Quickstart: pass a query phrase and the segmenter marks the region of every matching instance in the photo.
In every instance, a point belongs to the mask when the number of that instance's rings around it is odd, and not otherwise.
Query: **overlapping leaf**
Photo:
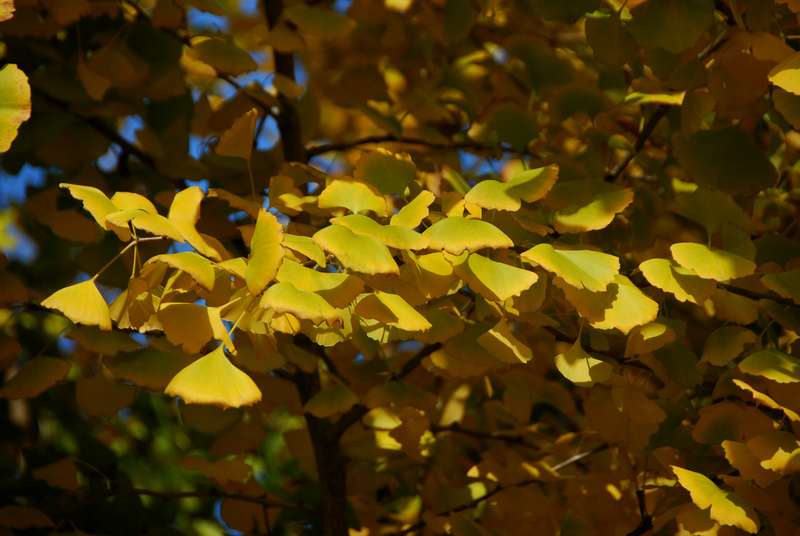
[[[99,291],[93,279],[60,289],[42,302],[42,306],[60,311],[68,318],[75,323],[99,327],[102,331],[110,331],[112,327],[109,309],[103,297]]]
[[[738,255],[722,250],[713,250],[702,244],[685,242],[673,244],[670,248],[673,258],[683,267],[694,271],[701,278],[719,281],[725,281],[742,277],[753,274],[756,267],[755,263]]]
[[[358,235],[370,236],[378,240],[387,246],[392,248],[418,250],[428,248],[429,239],[407,227],[394,225],[382,225],[371,218],[358,214],[347,215],[347,216],[332,218],[331,223],[346,227]]]
[[[471,253],[487,248],[500,249],[513,247],[513,241],[495,226],[485,221],[460,217],[448,217],[440,220],[423,232],[422,236],[430,240],[429,248],[437,250],[444,250],[451,254],[458,255],[462,254],[465,250]]]
[[[700,305],[713,295],[716,289],[716,284],[711,280],[700,278],[693,270],[680,266],[673,261],[668,259],[653,258],[641,263],[639,268],[650,284],[667,292],[674,294],[676,299],[682,302],[688,301]]]
[[[513,296],[517,296],[532,286],[538,279],[538,275],[534,272],[502,263],[480,255],[464,252],[463,254],[452,260],[454,273],[467,283],[473,290],[488,299],[503,301]]]
[[[701,474],[678,467],[672,466],[673,470],[678,478],[680,485],[689,491],[693,502],[698,508],[705,509],[710,508],[711,518],[723,525],[734,526],[751,533],[757,533],[760,529],[760,524],[758,516],[754,509],[741,497],[731,492],[720,489],[709,479]]]
[[[330,225],[315,233],[312,239],[320,248],[334,255],[345,267],[360,273],[371,274],[399,274],[399,268],[393,258],[386,245],[374,238],[364,235],[358,235],[346,227],[339,225]]]
[[[342,317],[335,308],[319,295],[311,291],[297,289],[291,282],[279,282],[270,286],[263,295],[260,301],[260,307],[272,309],[279,313],[289,312],[299,318],[309,320],[316,324],[324,321],[333,326],[341,325],[343,321]]]
[[[571,285],[579,289],[586,289],[593,292],[603,291],[614,279],[619,270],[619,260],[612,255],[586,249],[577,249],[555,248],[549,244],[540,244],[521,254],[523,258],[540,265],[547,270],[554,273]]]
[[[543,198],[553,186],[558,177],[558,168],[555,164],[545,167],[522,171],[508,182],[502,182],[494,180],[485,180],[480,182],[465,195],[465,202],[473,203],[486,209],[517,211],[521,206],[522,200],[529,203]]]
[[[601,383],[607,380],[611,375],[614,369],[613,365],[592,356],[583,349],[578,339],[566,352],[556,355],[555,360],[556,366],[563,376],[576,385],[584,387],[590,387],[596,383]]]
[[[388,216],[388,207],[384,198],[376,187],[360,181],[343,179],[338,179],[331,182],[319,195],[318,204],[319,208],[330,208],[343,207],[349,209],[352,213],[357,214],[368,211],[384,216]]]
[[[245,277],[248,288],[252,295],[259,295],[273,279],[277,273],[285,253],[282,246],[283,236],[283,228],[274,215],[262,209],[259,213],[252,238],[250,242],[251,254],[246,270]]]

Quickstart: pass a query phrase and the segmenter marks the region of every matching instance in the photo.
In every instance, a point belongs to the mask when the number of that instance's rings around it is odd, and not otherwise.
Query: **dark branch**
[[[307,149],[307,154],[309,158],[330,152],[336,152],[354,148],[359,146],[389,142],[410,145],[417,145],[437,150],[451,150],[500,151],[517,154],[516,150],[498,145],[483,145],[470,142],[441,143],[431,142],[422,139],[398,137],[393,135],[383,135],[379,136],[371,136],[352,141],[326,144],[311,147]]]
[[[735,294],[755,300],[765,299],[770,300],[783,305],[789,305],[793,306],[798,305],[790,298],[785,298],[778,296],[757,292],[733,286],[729,284],[719,283],[720,287],[729,292]]]

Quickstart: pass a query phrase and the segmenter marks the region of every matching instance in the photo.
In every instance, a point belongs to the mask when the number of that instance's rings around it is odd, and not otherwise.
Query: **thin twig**
[[[773,301],[780,304],[794,306],[798,305],[790,298],[785,298],[778,296],[758,292],[733,286],[729,284],[721,283],[717,283],[720,287],[729,292],[735,294],[755,300],[765,299]]]
[[[523,438],[519,436],[503,435],[495,433],[466,429],[459,426],[457,423],[447,426],[431,426],[430,431],[435,434],[443,432],[451,432],[466,435],[477,439],[496,440],[517,445],[536,450],[541,450],[541,447],[528,442]]]
[[[418,145],[437,150],[463,150],[486,151],[494,151],[501,150],[505,152],[517,154],[516,150],[498,145],[489,146],[470,142],[440,143],[428,141],[416,138],[412,138],[398,137],[390,134],[388,135],[381,135],[371,136],[347,142],[342,142],[319,145],[307,149],[307,153],[309,158],[330,152],[337,152],[365,145],[389,142],[410,145]]]

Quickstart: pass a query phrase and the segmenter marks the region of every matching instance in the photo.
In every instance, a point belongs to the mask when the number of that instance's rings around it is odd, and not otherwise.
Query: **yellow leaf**
[[[471,253],[485,248],[502,249],[513,247],[513,241],[499,229],[490,223],[480,220],[457,217],[449,217],[439,220],[421,234],[430,240],[429,249],[444,250],[454,255],[461,255],[465,250]]]
[[[721,327],[710,334],[707,338],[702,356],[700,361],[706,361],[715,366],[723,367],[741,354],[747,344],[755,343],[757,339],[757,335],[752,331],[746,328],[739,326],[732,325]]]
[[[325,321],[332,326],[340,326],[344,320],[337,310],[321,297],[313,292],[298,289],[290,282],[278,282],[268,288],[261,298],[259,306],[268,309],[273,309],[278,313],[291,313],[298,318],[309,320],[315,324]]]
[[[688,301],[700,305],[713,295],[716,289],[716,284],[712,281],[700,278],[694,271],[680,266],[670,259],[653,258],[641,263],[639,267],[643,274],[650,284],[664,291],[674,294],[677,299],[682,302]]]
[[[8,151],[13,141],[17,136],[18,130],[21,124],[30,118],[31,112],[31,92],[27,76],[14,64],[7,64],[0,71],[0,153]]]
[[[569,284],[579,289],[586,289],[593,292],[603,291],[614,279],[619,270],[620,265],[617,257],[608,254],[586,249],[578,249],[554,248],[551,244],[542,243],[521,254],[523,258],[540,265],[547,270],[556,274]]]
[[[387,325],[410,332],[427,331],[432,327],[430,323],[425,317],[412,307],[401,297],[397,295],[379,291],[376,291],[361,298],[356,304],[355,313],[363,317],[376,320]]]
[[[556,214],[553,226],[558,233],[576,233],[602,229],[608,226],[619,212],[623,211],[633,200],[634,194],[632,189],[627,188],[622,190],[599,194],[586,205],[569,205]]]
[[[355,214],[370,210],[382,216],[388,216],[388,207],[385,199],[375,186],[354,180],[338,179],[331,182],[320,194],[318,198],[318,208],[328,208],[345,207]]]
[[[182,398],[186,403],[212,405],[222,408],[249,406],[261,400],[261,392],[251,378],[232,364],[224,353],[224,346],[220,345],[214,350],[182,370],[170,381],[165,390],[165,394]]]
[[[256,220],[262,208],[261,203],[251,200],[245,199],[226,190],[218,188],[209,188],[208,198],[216,197],[222,199],[228,203],[230,207],[244,212],[254,220]],[[257,197],[260,201],[261,196]]]
[[[98,371],[95,375],[89,378],[81,378],[75,382],[75,397],[78,404],[89,415],[95,417],[103,416],[109,418],[114,417],[118,412],[132,404],[136,395],[136,387],[113,382],[106,378],[102,371]]]
[[[697,507],[704,510],[710,507],[710,517],[722,525],[734,526],[751,533],[757,533],[760,529],[760,522],[754,509],[741,497],[731,492],[722,490],[704,475],[675,466],[671,466],[678,479],[680,485],[689,491],[693,502]]]
[[[629,333],[625,351],[625,357],[631,357],[636,355],[647,354],[675,341],[676,339],[676,334],[674,330],[666,325],[656,321],[640,326],[634,327]]]
[[[106,216],[119,211],[119,207],[113,204],[111,200],[102,192],[96,188],[89,186],[76,185],[65,183],[61,183],[59,187],[68,189],[72,197],[83,202],[84,209],[89,212],[98,224],[103,228],[107,230],[113,230],[117,235],[120,240],[126,241],[131,239],[130,231],[126,228],[115,225],[107,221]]]
[[[563,376],[576,385],[584,387],[590,387],[596,383],[601,383],[607,380],[611,375],[613,371],[613,365],[593,357],[584,350],[581,345],[579,340],[576,340],[574,344],[565,352],[556,356],[555,361],[556,366]]]
[[[501,319],[495,326],[478,337],[477,342],[486,350],[496,358],[505,363],[515,364],[526,363],[532,359],[533,355],[531,349],[516,338],[510,330],[506,321]]]
[[[7,398],[12,400],[35,397],[65,378],[70,371],[71,367],[70,363],[66,360],[45,356],[36,356],[22,366],[16,374],[6,381],[4,386],[0,390],[0,398]]]
[[[402,196],[408,186],[415,179],[416,168],[407,153],[394,154],[384,149],[378,149],[374,151],[364,152],[358,162],[354,171],[354,177],[359,180],[372,185],[383,195],[391,194]]]
[[[363,235],[357,235],[347,228],[340,225],[330,225],[317,232],[312,238],[317,245],[324,250],[335,255],[344,266],[357,272],[374,275],[379,274],[399,274],[399,269],[387,247],[375,238]]]
[[[770,70],[768,77],[771,83],[783,89],[796,95],[800,95],[800,52],[796,52],[792,55],[787,57]]]
[[[318,271],[305,267],[293,261],[286,261],[281,266],[276,277],[277,282],[290,282],[298,289],[317,293],[335,308],[346,308],[364,289],[364,282],[359,278],[353,275],[345,273],[334,273]]]
[[[780,383],[793,383],[800,382],[800,360],[785,353],[775,348],[770,348],[765,350],[752,354],[740,362],[738,367],[741,371],[751,375],[761,376]]]
[[[781,405],[773,399],[765,394],[758,391],[748,384],[741,380],[737,379],[732,379],[732,382],[737,386],[750,393],[757,404],[763,405],[773,409],[781,411],[791,420],[795,422],[800,422],[800,415],[792,410]]]
[[[14,0],[0,0],[0,21],[8,20],[12,18],[15,10]]]
[[[785,298],[792,299],[794,303],[800,305],[800,269],[795,269],[780,273],[773,273],[767,274],[761,278],[761,282],[770,290]]]
[[[724,250],[713,250],[702,244],[685,242],[673,244],[670,249],[674,258],[682,267],[693,270],[702,278],[723,281],[747,276],[754,273],[756,266],[754,262]]]
[[[748,447],[747,444],[729,440],[725,440],[721,444],[725,452],[725,456],[731,465],[739,471],[743,479],[752,480],[760,487],[765,488],[773,484],[781,478],[779,474],[762,467],[761,462]]]
[[[391,225],[382,225],[371,218],[357,214],[340,217],[331,218],[331,223],[338,225],[342,225],[358,235],[370,236],[378,240],[387,246],[392,248],[417,250],[427,248],[429,243],[429,239],[418,233],[406,227]]]
[[[164,236],[180,243],[185,241],[183,237],[175,226],[166,218],[158,214],[151,214],[139,209],[128,209],[108,214],[106,217],[107,222],[115,226],[124,227],[130,222],[136,229],[141,230],[156,236]]]
[[[283,234],[283,247],[302,254],[315,262],[322,268],[326,268],[326,260],[324,252],[314,243],[311,237],[288,234]]]
[[[227,337],[227,331],[218,316],[211,315],[211,308],[199,304],[189,303],[172,302],[163,304],[158,312],[158,317],[163,326],[163,331],[170,343],[180,347],[189,355],[199,353],[212,338],[224,341]]]
[[[760,465],[764,468],[782,475],[800,472],[800,442],[793,433],[781,431],[771,431],[757,436],[747,441],[747,446],[754,456],[760,460]]]
[[[258,66],[248,52],[239,47],[233,42],[202,36],[193,38],[191,47],[185,52],[190,58],[204,62],[212,67],[222,74],[237,76],[241,74],[256,70]]]
[[[283,228],[274,215],[263,209],[259,212],[252,239],[250,243],[251,253],[246,272],[246,282],[251,295],[258,296],[274,278],[283,260],[285,252],[281,245],[284,233]]]
[[[544,167],[522,171],[508,182],[502,182],[494,180],[485,180],[480,182],[465,195],[465,202],[473,203],[483,208],[488,209],[515,211],[521,207],[522,201],[530,203],[543,198],[550,191],[558,177],[558,168],[555,164]]]
[[[253,108],[251,110],[236,119],[231,127],[222,134],[215,149],[216,153],[222,156],[239,157],[249,162],[251,158],[253,142],[258,118],[258,113],[257,109]]]
[[[351,390],[344,386],[339,384],[334,384],[321,390],[312,397],[304,406],[303,411],[321,419],[330,417],[336,414],[345,412],[358,402],[359,398]]]
[[[161,262],[171,267],[189,274],[196,283],[209,292],[213,291],[215,280],[214,270],[210,261],[206,258],[194,252],[181,252],[177,253],[157,255],[149,259],[145,264],[148,265],[157,262]]]
[[[88,280],[83,282],[60,289],[42,302],[42,306],[60,311],[73,322],[86,325],[95,325],[105,332],[112,329],[111,319],[108,306],[96,286],[94,280]]]
[[[225,251],[219,251],[215,244],[208,240],[205,236],[198,232],[195,226],[200,217],[200,204],[205,195],[199,187],[192,186],[177,193],[172,202],[167,218],[173,223],[189,244],[201,254],[217,262],[222,262]],[[229,258],[229,254],[224,257]]]
[[[182,369],[189,365],[193,361],[190,356],[174,347],[162,337],[151,342],[149,346],[136,352],[104,357],[103,362],[118,379],[132,383],[137,386],[155,391],[163,390],[171,379]]]
[[[414,199],[407,204],[396,214],[391,217],[390,224],[393,225],[406,227],[412,229],[418,227],[424,218],[428,217],[429,213],[429,206],[435,201],[435,197],[433,193],[427,190],[422,190]]]
[[[490,300],[504,301],[514,296],[518,296],[533,285],[538,279],[538,275],[534,272],[516,267],[489,259],[478,254],[472,254],[464,252],[461,256],[452,261],[454,273],[468,284],[472,290]]]
[[[363,403],[370,409],[383,406],[388,406],[397,408],[410,407],[416,408],[429,414],[433,412],[438,400],[433,393],[416,385],[410,383],[399,381],[388,381],[373,388],[363,396]]]

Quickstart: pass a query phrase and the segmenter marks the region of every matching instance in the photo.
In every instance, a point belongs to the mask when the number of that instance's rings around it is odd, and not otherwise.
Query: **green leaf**
[[[429,206],[435,201],[435,197],[433,193],[427,190],[422,190],[412,201],[407,204],[396,214],[391,217],[390,225],[401,226],[413,229],[419,226],[424,218],[428,217],[429,213]]]
[[[716,289],[714,281],[700,278],[694,271],[680,266],[673,261],[668,259],[653,258],[641,263],[639,267],[647,281],[652,285],[664,291],[674,294],[677,299],[682,302],[688,301],[700,305],[713,295]]]
[[[763,153],[749,142],[738,126],[724,129],[712,130],[699,130],[688,138],[676,134],[675,143],[675,155],[688,174],[700,184],[735,195],[742,193],[752,194],[773,186],[777,182],[778,176],[775,167]]]
[[[304,406],[303,411],[321,419],[327,418],[337,414],[345,412],[359,401],[358,396],[345,386],[338,384],[333,384],[321,390],[312,397]]]
[[[261,392],[251,378],[233,365],[225,355],[223,345],[219,345],[217,348],[180,371],[170,382],[165,389],[165,394],[182,398],[187,404],[197,404],[212,405],[222,408],[249,406],[261,400]]]
[[[480,182],[467,193],[465,197],[466,202],[475,204],[486,209],[517,211],[521,206],[522,201],[530,203],[545,197],[555,183],[558,177],[558,168],[556,164],[544,167],[522,171],[508,182],[502,182],[495,180],[485,180]]]
[[[586,19],[585,27],[587,42],[592,48],[595,58],[603,64],[614,67],[626,63],[633,55],[638,47],[635,39],[628,31],[623,28],[621,21],[622,10],[614,11],[609,17],[592,17]]]
[[[399,269],[386,245],[374,238],[363,235],[357,235],[347,228],[341,225],[330,225],[317,232],[312,239],[320,248],[336,256],[339,261],[346,267],[360,273],[369,274],[399,274]]]
[[[307,268],[295,262],[286,261],[281,266],[276,277],[277,282],[290,282],[298,289],[317,293],[336,308],[345,308],[364,290],[364,282],[359,278],[353,275],[345,273],[338,273],[322,272]]]
[[[450,217],[439,220],[421,234],[430,240],[429,249],[444,250],[454,255],[461,255],[465,250],[471,253],[485,248],[500,249],[514,247],[513,241],[495,226],[485,221],[460,217]]]
[[[319,208],[328,208],[345,207],[355,214],[370,210],[382,216],[388,216],[388,209],[386,201],[376,187],[356,180],[338,179],[331,182],[319,195],[318,204]]]
[[[796,269],[780,273],[773,273],[767,274],[761,278],[761,282],[766,287],[784,298],[792,299],[794,303],[800,305],[800,269]]]
[[[15,375],[8,379],[0,390],[0,398],[7,398],[13,400],[24,398],[34,398],[66,377],[72,368],[67,360],[46,356],[36,356],[22,366]]]
[[[8,151],[13,141],[17,136],[18,129],[22,123],[30,118],[31,112],[31,92],[27,76],[14,64],[7,64],[0,72],[0,153]]]
[[[193,59],[201,61],[216,69],[218,73],[235,76],[256,70],[258,66],[249,53],[230,41],[206,37],[196,38],[186,53]]]
[[[758,516],[752,506],[740,496],[734,493],[720,489],[708,478],[701,474],[675,466],[671,466],[678,479],[679,484],[689,491],[693,502],[697,507],[704,510],[710,507],[710,517],[722,525],[735,526],[747,532],[756,533],[760,530],[760,524]]]
[[[382,225],[371,218],[358,214],[347,215],[347,216],[332,218],[331,223],[346,227],[356,234],[373,237],[389,247],[408,250],[416,250],[428,248],[429,239],[407,227],[392,225]]]
[[[410,183],[414,180],[416,173],[416,167],[407,154],[393,154],[383,149],[363,153],[357,164],[353,174],[356,179],[372,185],[382,194],[386,195],[391,194],[402,196]]]
[[[283,227],[274,215],[263,209],[259,213],[250,245],[251,253],[247,266],[245,278],[249,292],[255,296],[259,295],[274,278],[283,260],[285,253],[282,244],[284,233]]]
[[[756,266],[754,262],[724,250],[713,250],[702,244],[685,242],[673,244],[670,249],[674,258],[682,267],[695,271],[700,278],[722,281],[744,277],[754,273]]]
[[[504,301],[513,296],[517,296],[532,286],[538,279],[538,275],[534,272],[492,260],[477,254],[464,253],[452,261],[455,274],[465,281],[473,291],[490,300]]]
[[[756,234],[756,231],[747,213],[735,202],[730,194],[717,190],[709,190],[703,187],[699,187],[689,194],[680,194],[675,197],[672,207],[676,213],[701,223],[705,228],[709,237],[722,230],[726,223],[732,224],[750,234]]]
[[[214,289],[215,277],[214,270],[210,261],[206,258],[194,252],[178,252],[180,253],[165,254],[157,255],[149,259],[145,264],[151,264],[157,262],[161,262],[175,269],[180,270],[190,275],[195,282],[210,293]]]
[[[579,289],[586,289],[593,292],[603,291],[612,282],[620,267],[619,258],[608,254],[586,249],[578,249],[554,248],[551,244],[542,243],[521,254],[524,259],[540,265],[547,270],[554,273],[571,285]]]
[[[497,144],[506,143],[519,154],[523,154],[529,143],[537,137],[538,131],[532,115],[516,103],[509,101],[491,103],[479,116],[472,125],[468,132],[469,137],[476,141],[488,144]]]
[[[740,326],[730,325],[719,328],[710,334],[706,341],[703,353],[701,357],[701,361],[706,361],[715,366],[722,367],[726,366],[730,361],[736,358],[743,352],[746,345],[755,343],[757,339],[757,335],[749,329]]]
[[[756,353],[752,354],[741,361],[738,366],[739,370],[750,375],[761,376],[780,383],[793,383],[800,382],[800,360],[789,355],[775,348],[770,348]]]
[[[216,153],[222,156],[239,157],[249,162],[251,158],[252,150],[258,116],[258,112],[254,107],[251,110],[237,118],[229,129],[222,134],[215,149]]]
[[[576,385],[584,387],[590,387],[597,383],[601,383],[610,378],[614,368],[612,364],[606,362],[593,357],[583,349],[578,338],[574,343],[566,352],[559,354],[555,357],[555,364],[561,374],[566,378]]]
[[[110,331],[112,327],[109,309],[103,297],[99,291],[93,279],[63,288],[57,291],[40,303],[43,307],[59,310],[68,318],[75,323],[99,327],[102,331]]]
[[[624,28],[634,36],[639,44],[645,47],[653,49],[659,47],[673,54],[678,54],[695,45],[702,35],[707,31],[714,21],[714,13],[715,7],[712,0],[651,0],[633,10],[634,18]]]
[[[316,293],[298,289],[290,282],[278,282],[268,288],[262,297],[258,306],[269,309],[273,309],[279,313],[289,312],[299,318],[306,319],[318,324],[323,321],[334,327],[342,324],[343,320],[341,315],[326,301]]]
[[[307,5],[303,3],[293,3],[283,9],[282,15],[295,24],[302,31],[323,38],[334,38],[346,36],[355,26],[355,21],[329,8],[315,5]]]
[[[586,205],[569,205],[557,213],[553,224],[554,229],[560,233],[576,233],[602,229],[608,226],[614,219],[617,214],[627,208],[633,200],[634,196],[633,190],[627,189],[614,191],[597,195]]]

